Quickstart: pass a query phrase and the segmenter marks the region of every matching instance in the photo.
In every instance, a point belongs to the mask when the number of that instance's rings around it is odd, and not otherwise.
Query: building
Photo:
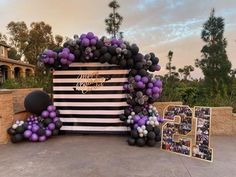
[[[34,75],[34,71],[35,67],[34,65],[28,64],[22,61],[12,59],[8,58],[8,49],[11,47],[5,44],[1,43],[0,44],[0,82],[1,84],[4,80],[17,78],[21,77],[25,77],[29,76]]]

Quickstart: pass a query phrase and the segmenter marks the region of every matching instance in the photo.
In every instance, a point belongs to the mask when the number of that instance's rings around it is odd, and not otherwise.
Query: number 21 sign
[[[190,157],[192,157],[204,160],[211,162],[213,161],[213,150],[210,146],[210,140],[211,118],[211,107],[203,107],[197,106],[192,109],[188,106],[182,105],[170,105],[165,108],[164,113],[164,120],[166,121],[163,126],[162,130],[161,149],[167,151],[179,154]]]

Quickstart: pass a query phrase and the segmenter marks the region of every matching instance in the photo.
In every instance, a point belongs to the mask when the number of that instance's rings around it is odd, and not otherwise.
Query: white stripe
[[[129,70],[68,70],[64,71],[54,71],[53,75],[75,75],[88,74],[92,74],[96,72],[101,75],[102,74],[112,75],[117,74],[128,74],[129,72]]]
[[[125,102],[54,102],[54,105],[57,106],[66,106],[81,107],[97,107],[101,106],[110,107],[128,106],[129,105]]]
[[[97,111],[91,110],[59,110],[60,112],[60,114],[75,114],[86,115],[90,114],[88,115],[116,115],[123,114],[124,112],[124,110],[95,110]]]
[[[78,78],[74,79],[70,79],[66,78],[64,79],[53,79],[53,83],[76,83],[80,82],[84,83],[84,82],[86,83],[91,81],[95,79],[76,79]],[[126,82],[128,81],[127,78],[111,78],[110,80],[106,81],[105,80],[105,83],[109,83],[122,82]],[[101,80],[97,80],[96,83],[104,83],[104,82],[101,78]]]
[[[112,66],[118,66],[118,65],[106,63],[100,63],[96,62],[95,64],[95,62],[91,63],[86,63],[76,62],[72,62],[74,63],[70,64],[70,67],[97,67]]]
[[[103,119],[97,118],[61,118],[60,116],[60,120],[63,122],[70,122],[85,123],[122,123],[124,122],[118,119],[110,118]]]
[[[124,90],[123,87],[124,86],[100,86],[102,87],[98,87],[94,88],[93,86],[93,91],[96,90],[102,91],[103,90],[115,90],[113,91],[120,90]],[[75,86],[54,86],[53,89],[55,91],[74,91]],[[90,87],[88,86],[87,88],[89,89]]]
[[[122,126],[118,127],[112,126],[104,126],[100,127],[96,126],[62,126],[60,130],[76,131],[129,131],[131,130],[127,127]]]
[[[102,98],[106,99],[109,98],[107,99],[120,98],[126,98],[126,94],[54,94],[53,97],[54,99],[58,98],[71,99],[104,99]]]

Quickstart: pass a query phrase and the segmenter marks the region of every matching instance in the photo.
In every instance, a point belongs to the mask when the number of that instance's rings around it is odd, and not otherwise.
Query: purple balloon
[[[155,99],[159,98],[160,95],[157,93],[152,95],[153,99]]]
[[[112,46],[113,45],[117,44],[117,39],[113,38],[111,41]]]
[[[32,128],[32,132],[36,133],[39,129],[39,126],[38,125],[34,125]]]
[[[136,83],[136,86],[141,89],[144,89],[145,87],[145,83],[144,85],[142,81],[140,81]]]
[[[146,121],[145,119],[140,119],[138,122],[139,127],[140,126],[145,125]]]
[[[82,40],[82,45],[85,47],[89,46],[90,42],[89,39],[85,38]]]
[[[44,53],[49,57],[53,57],[54,53],[52,50],[48,50]]]
[[[32,134],[30,139],[35,142],[38,141],[38,135],[34,133]]]
[[[40,136],[39,139],[40,142],[42,142],[46,141],[46,136]]]
[[[32,133],[32,131],[28,130],[27,129],[24,133],[24,137],[27,138],[31,137]]]
[[[54,117],[56,118],[53,118],[53,121],[54,123],[60,120],[58,117]]]
[[[153,83],[148,83],[148,88],[153,88]]]
[[[90,40],[90,44],[92,45],[96,45],[97,41],[94,37],[93,39]]]
[[[161,70],[161,66],[160,65],[156,65],[155,68],[156,71],[160,71]]]
[[[117,42],[117,45],[121,46],[119,45],[123,44],[123,40],[119,39]]]
[[[63,48],[63,50],[62,51],[66,53],[70,53],[70,50],[67,48]]]
[[[32,128],[31,124],[30,126],[29,124],[27,127],[28,130],[31,130]],[[30,123],[32,124],[31,121]]]
[[[85,38],[86,38],[86,34],[82,34],[80,37],[81,40]]]
[[[49,62],[49,58],[47,57],[48,58],[44,58],[43,61],[44,63],[48,63]]]
[[[54,58],[49,58],[49,64],[54,64],[54,60],[55,62]]]
[[[56,111],[56,107],[52,105],[49,105],[47,108],[47,109],[49,112]]]
[[[48,126],[49,130],[54,130],[55,128],[55,124],[54,123],[50,123]]]
[[[52,135],[52,131],[47,129],[45,131],[45,135],[48,137]]]
[[[128,84],[126,84],[123,86],[124,90],[128,90]]]
[[[70,61],[74,61],[75,57],[73,53],[72,55],[70,52],[68,60],[69,58]]]
[[[144,84],[148,83],[149,80],[148,77],[144,76],[144,78],[143,76],[141,80]]]
[[[156,86],[160,88],[161,86],[162,88],[162,84],[161,80],[157,80],[154,84],[154,86]]]
[[[157,87],[153,87],[152,90],[153,94],[159,93],[159,88]]]
[[[49,118],[54,118],[58,115],[55,114],[57,113],[53,111],[54,112],[50,112],[49,116],[51,117]]]
[[[153,89],[149,88],[146,90],[146,94],[149,96],[153,95],[152,94],[152,90]]]
[[[63,58],[59,61],[61,61],[61,63],[65,65],[66,63],[67,65],[67,59]]]
[[[41,115],[43,118],[47,118],[49,116],[49,112],[45,110],[45,111],[42,112]]]
[[[136,129],[140,126],[138,124],[134,124],[134,129]]]
[[[135,115],[133,119],[135,123],[138,123],[139,119],[140,121],[140,116],[139,115]]]
[[[141,76],[140,75],[136,75],[134,78],[136,82],[141,81]]]
[[[69,57],[69,53],[66,52],[66,51],[62,51],[64,52],[61,52],[61,58],[68,58]]]
[[[88,32],[86,36],[89,40],[90,40],[94,38],[94,34],[92,32]]]

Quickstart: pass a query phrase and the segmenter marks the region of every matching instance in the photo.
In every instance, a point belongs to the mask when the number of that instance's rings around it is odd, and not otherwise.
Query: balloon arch
[[[74,35],[74,39],[70,39],[63,44],[63,47],[55,50],[47,49],[38,57],[39,61],[44,64],[46,68],[52,68],[56,70],[64,70],[69,69],[70,63],[77,62],[89,63],[93,62],[108,63],[112,65],[117,65],[120,69],[129,69],[128,77],[128,81],[122,86],[127,96],[126,100],[128,105],[124,110],[124,113],[120,115],[120,120],[131,129],[128,141],[129,145],[134,145],[143,146],[146,144],[150,146],[154,146],[156,142],[161,140],[159,124],[163,121],[156,109],[152,104],[158,99],[162,91],[162,83],[159,77],[158,77],[151,73],[161,70],[158,57],[157,58],[153,52],[145,55],[139,53],[139,47],[135,44],[131,44],[128,42],[116,38],[109,39],[105,37],[99,38],[91,32],[86,33],[88,34]],[[55,130],[57,130],[63,125],[57,117],[56,108],[48,105],[39,111],[33,112],[37,116],[32,116],[27,120],[28,122],[22,122],[18,126],[24,126],[21,131],[22,136],[33,141],[44,141]],[[13,125],[16,127],[10,129],[9,132],[11,135],[17,126]],[[38,115],[42,120],[37,119]],[[37,128],[33,128],[35,124]],[[38,133],[40,128],[41,133]]]

